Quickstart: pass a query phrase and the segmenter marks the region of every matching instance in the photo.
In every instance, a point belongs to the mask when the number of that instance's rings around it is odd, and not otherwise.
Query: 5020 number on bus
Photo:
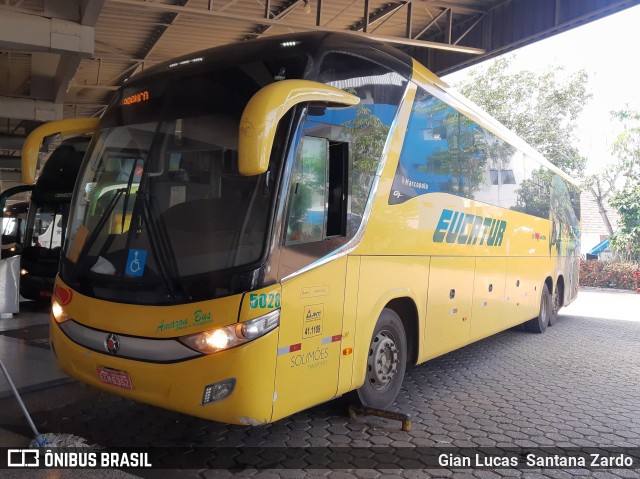
[[[280,293],[256,294],[249,294],[249,304],[251,309],[260,308],[280,308],[281,302],[281,297]]]

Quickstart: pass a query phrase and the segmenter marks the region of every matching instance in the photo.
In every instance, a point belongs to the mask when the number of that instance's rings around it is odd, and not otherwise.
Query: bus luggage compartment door
[[[505,284],[505,279],[507,267],[507,259],[502,257],[477,257],[476,262],[474,293],[470,337],[471,341],[482,339],[503,329],[503,319],[505,308],[504,304]]]
[[[426,333],[426,350],[429,358],[440,355],[467,344],[469,340],[474,280],[475,257],[434,257],[431,261],[427,308]]]

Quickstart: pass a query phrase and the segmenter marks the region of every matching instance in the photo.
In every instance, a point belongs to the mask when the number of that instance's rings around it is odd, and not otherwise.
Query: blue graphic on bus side
[[[129,251],[125,273],[126,276],[140,277],[143,276],[145,266],[147,257],[147,250],[131,249]]]
[[[482,245],[486,242],[487,246],[501,246],[505,230],[507,225],[507,221],[444,209],[443,210],[433,235],[433,241],[439,243],[445,241],[450,244],[454,243],[468,245]]]

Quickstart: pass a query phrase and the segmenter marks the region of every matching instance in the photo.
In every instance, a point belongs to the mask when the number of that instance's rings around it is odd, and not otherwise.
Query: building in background
[[[587,191],[581,191],[581,217],[580,221],[581,233],[581,254],[583,257],[599,244],[610,236],[606,227],[595,198],[591,192]],[[610,206],[605,199],[605,212],[614,231],[619,227],[619,217],[617,211]],[[599,256],[600,259],[605,259],[611,254],[607,247]]]

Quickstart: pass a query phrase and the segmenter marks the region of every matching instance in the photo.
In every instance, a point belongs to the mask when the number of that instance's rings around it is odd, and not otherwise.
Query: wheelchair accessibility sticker
[[[128,276],[139,277],[143,276],[145,266],[147,257],[147,250],[131,249],[129,251],[126,268],[125,275]]]

